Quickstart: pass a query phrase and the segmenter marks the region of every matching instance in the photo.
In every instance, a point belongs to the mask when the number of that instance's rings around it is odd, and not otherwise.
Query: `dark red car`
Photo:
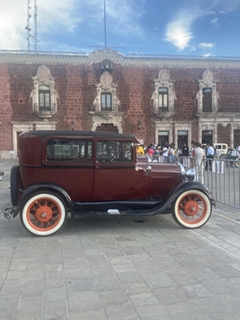
[[[117,215],[130,215],[134,216],[149,215],[171,212],[175,221],[183,227],[192,228],[200,227],[207,222],[211,214],[213,201],[210,197],[210,190],[201,183],[194,181],[187,181],[186,175],[182,166],[176,164],[152,162],[148,163],[145,157],[137,158],[136,149],[138,142],[133,135],[86,131],[31,131],[20,134],[19,139],[19,165],[12,168],[10,182],[11,197],[12,207],[4,209],[5,218],[14,218],[19,212],[22,223],[27,230],[36,235],[43,236],[51,235],[60,229],[66,223],[68,212],[73,219],[76,214],[81,215],[91,213]]]

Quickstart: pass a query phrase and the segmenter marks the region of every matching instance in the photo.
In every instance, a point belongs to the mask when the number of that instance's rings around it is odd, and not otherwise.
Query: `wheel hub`
[[[190,201],[186,203],[184,207],[184,211],[187,215],[192,216],[196,214],[198,210],[198,204],[194,201]]]
[[[47,206],[43,206],[37,209],[36,216],[39,221],[44,222],[49,221],[52,217],[52,210]]]

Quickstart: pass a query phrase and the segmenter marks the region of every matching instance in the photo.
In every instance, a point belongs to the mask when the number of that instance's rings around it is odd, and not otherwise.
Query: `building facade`
[[[226,143],[232,147],[240,144],[240,59],[173,57],[144,56],[124,55],[109,49],[95,51],[88,55],[30,53],[12,52],[0,52],[0,158],[17,157],[18,137],[21,132],[28,130],[47,130],[51,129],[66,130],[88,130],[109,131],[134,134],[142,143],[147,144],[152,142],[161,144],[174,142],[180,149],[185,141],[189,146],[192,140],[202,143],[211,142],[217,142]]]

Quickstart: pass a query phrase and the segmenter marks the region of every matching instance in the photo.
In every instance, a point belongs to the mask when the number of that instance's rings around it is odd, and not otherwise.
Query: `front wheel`
[[[181,226],[192,229],[201,227],[209,220],[212,211],[212,207],[210,199],[202,192],[198,190],[188,190],[179,195],[174,204],[172,208],[172,214],[175,221]]]
[[[35,235],[42,236],[48,236],[53,234],[62,228],[67,218],[67,213],[65,205],[63,201],[56,195],[48,193],[40,193],[31,197],[25,204],[21,213],[21,220],[24,227],[31,233]]]

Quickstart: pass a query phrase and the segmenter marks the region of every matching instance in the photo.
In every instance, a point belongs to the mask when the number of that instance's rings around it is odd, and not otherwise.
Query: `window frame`
[[[110,92],[102,92],[101,95],[101,111],[112,111],[112,93]],[[108,101],[108,99],[109,97],[110,98],[109,100],[111,101]]]
[[[164,112],[169,110],[169,91],[168,87],[159,87],[158,90],[158,108],[160,112]],[[160,92],[161,90],[166,90],[161,92]]]
[[[99,140],[97,141],[96,150],[96,161],[102,164],[103,163],[113,163],[122,164],[131,163],[133,160],[133,146],[132,141],[112,140]]]
[[[41,85],[38,88],[39,106],[39,110],[42,111],[50,111],[51,109],[51,91],[50,86],[44,85],[45,86]],[[49,89],[43,89],[44,87]],[[43,101],[43,105],[42,103]]]
[[[212,112],[213,102],[213,91],[211,87],[206,87],[202,89],[202,94],[203,98],[202,99],[202,105],[203,103],[202,108],[203,112]]]
[[[50,138],[46,143],[45,149],[46,155],[45,157],[48,164],[55,163],[60,163],[65,162],[69,163],[74,162],[84,162],[88,163],[93,161],[93,141],[90,139],[77,139],[55,138]]]

